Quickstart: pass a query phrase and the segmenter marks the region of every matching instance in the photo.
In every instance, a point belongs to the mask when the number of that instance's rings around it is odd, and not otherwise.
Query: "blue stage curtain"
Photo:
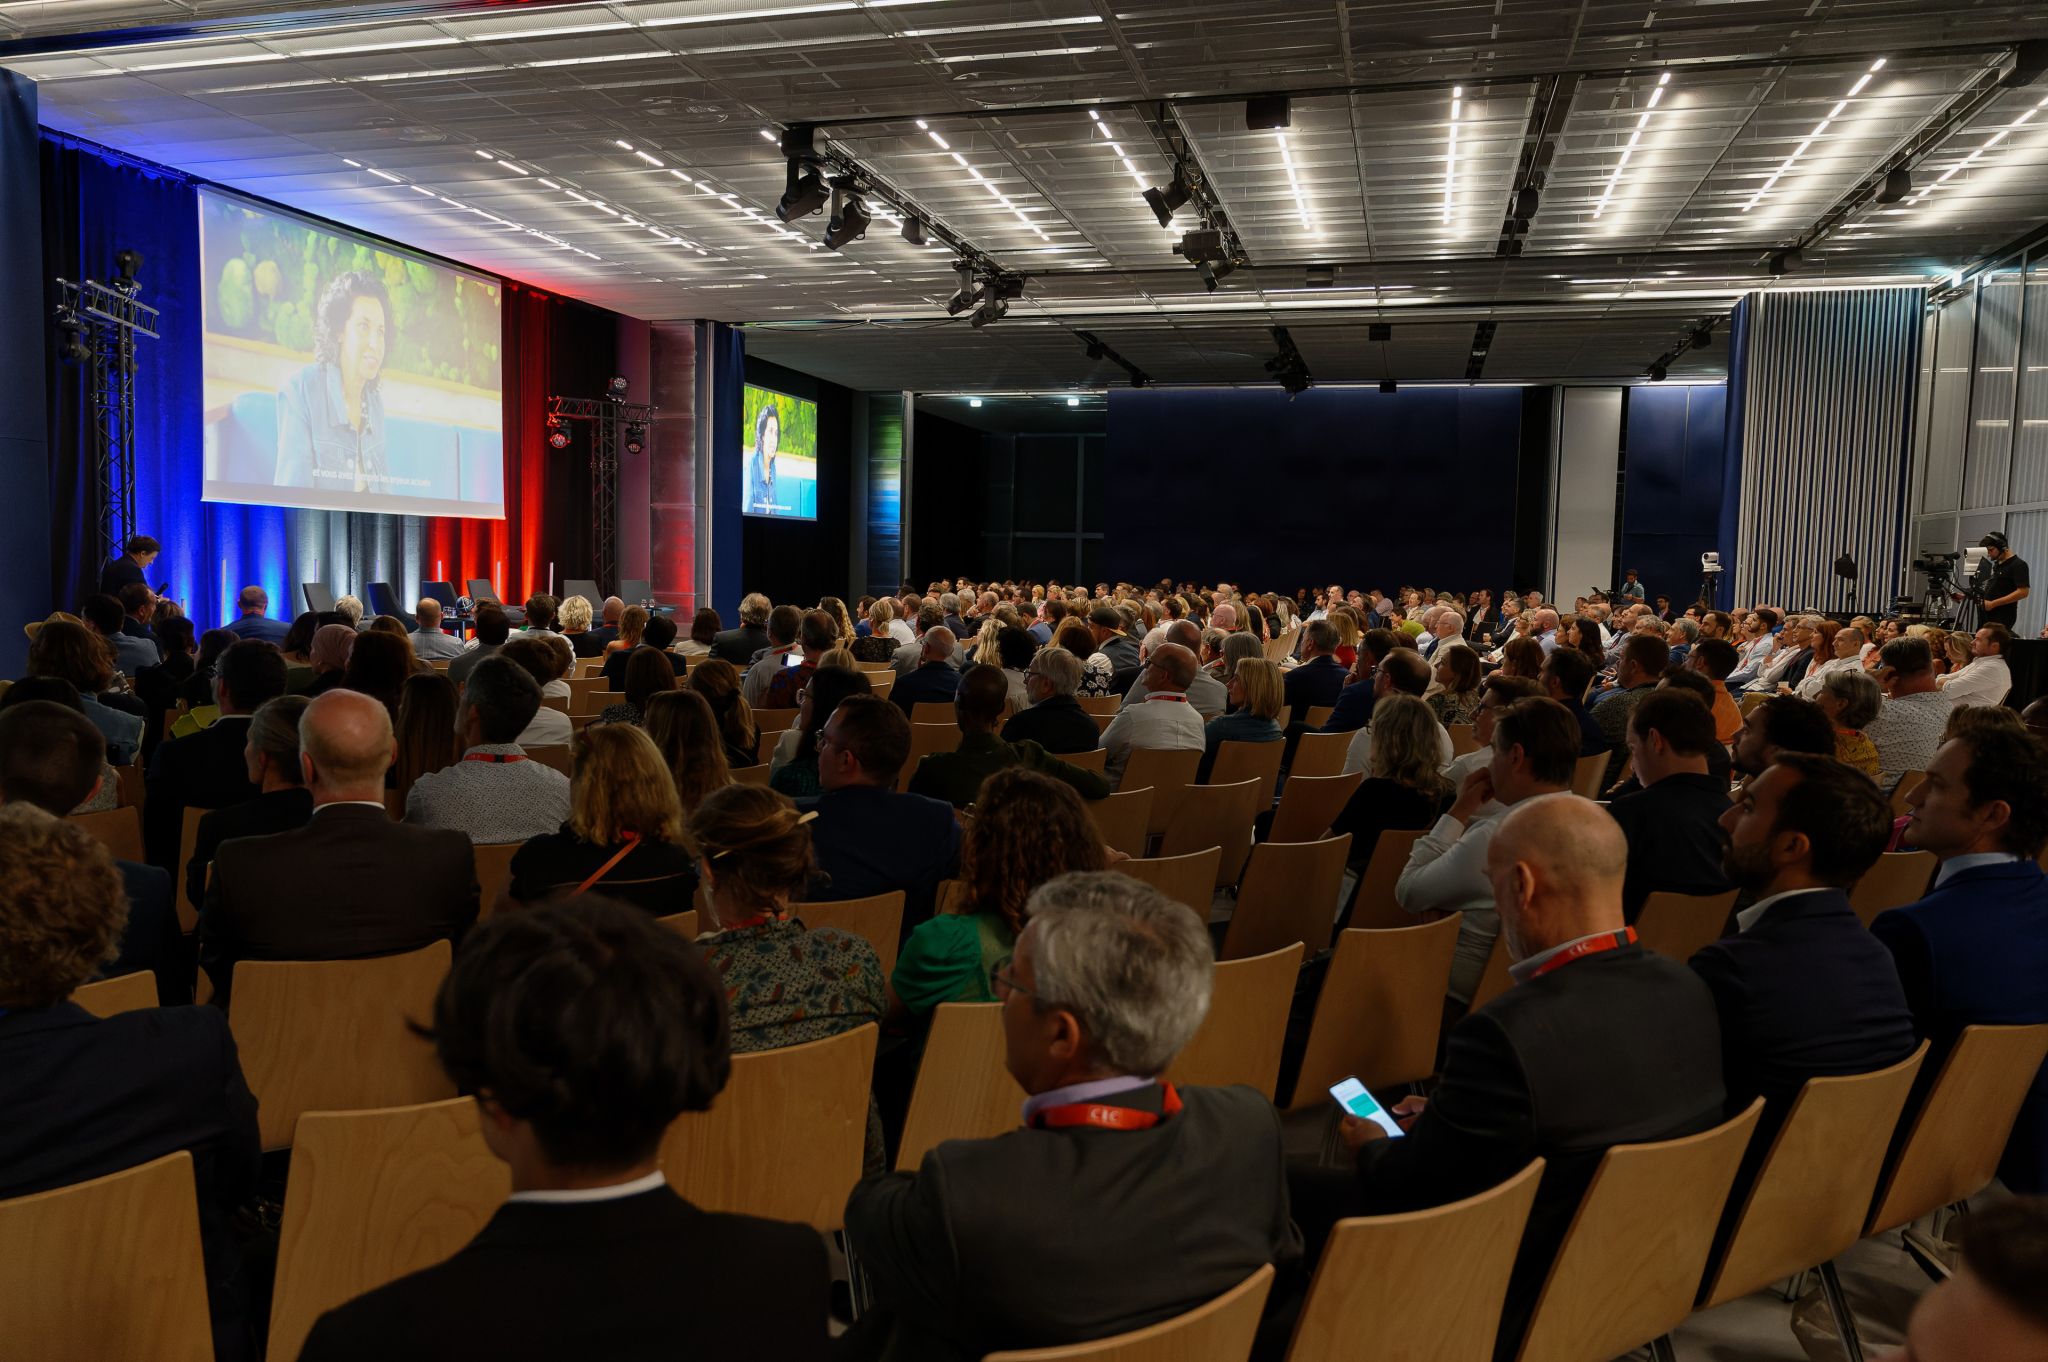
[[[52,515],[47,472],[45,414],[36,402],[18,400],[8,405],[8,419],[0,424],[0,607],[0,677],[19,677],[26,662],[27,640],[17,624],[46,614],[51,593],[49,568]],[[0,68],[0,259],[35,268],[40,256],[38,102],[34,82]],[[49,326],[44,290],[22,281],[0,291],[0,372],[11,377],[17,392],[32,392],[41,377]]]
[[[1626,468],[1620,534],[1620,569],[1636,568],[1651,598],[1663,593],[1681,611],[1697,598],[1701,553],[1716,548],[1726,453],[1724,434],[1725,386],[1653,384],[1626,389]]]

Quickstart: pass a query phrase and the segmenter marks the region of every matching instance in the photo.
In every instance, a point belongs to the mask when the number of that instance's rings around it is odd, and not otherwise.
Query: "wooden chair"
[[[1467,723],[1446,725],[1447,731],[1451,739],[1454,756],[1465,756],[1479,749],[1474,725]]]
[[[1101,800],[1086,801],[1086,806],[1106,846],[1132,857],[1143,857],[1147,849],[1149,820],[1154,792],[1147,787],[1122,789]]]
[[[1092,714],[1088,716],[1097,727],[1098,737],[1105,733],[1115,718],[1115,714]]]
[[[1323,705],[1319,706],[1309,706],[1304,712],[1303,721],[1305,728],[1312,731],[1320,728],[1330,720],[1334,713],[1335,705]]]
[[[385,791],[384,802],[387,817],[394,822],[403,822],[406,800],[410,791],[402,793],[395,789]]]
[[[69,821],[102,843],[116,860],[143,861],[144,853],[139,808],[122,806],[99,812],[69,815]]]
[[[770,765],[772,756],[788,729],[772,730],[763,729],[758,731],[755,752],[756,763],[762,765]]]
[[[752,712],[756,724],[757,732],[765,733],[770,732],[779,733],[795,725],[800,714],[800,708],[791,707],[787,708],[755,708]]]
[[[181,1150],[116,1173],[62,1188],[0,1202],[0,1356],[11,1362],[47,1359],[68,1362],[117,1362],[145,1358],[155,1362],[212,1362],[214,1354],[191,1153]]]
[[[546,744],[523,748],[528,758],[568,776],[573,774],[571,747],[566,744]]]
[[[1024,1093],[1007,1072],[1000,1003],[944,1003],[936,1007],[905,1121],[895,1168],[914,1172],[930,1149],[948,1139],[993,1137],[1018,1127]]]
[[[770,764],[762,763],[749,767],[732,768],[730,773],[735,783],[764,787],[769,786],[773,772]]]
[[[1416,843],[1426,833],[1427,829],[1408,831],[1383,830],[1359,879],[1344,926],[1373,929],[1399,928],[1413,925],[1416,919],[1400,907],[1395,896],[1395,888]]]
[[[809,1224],[824,1233],[840,1229],[848,1196],[861,1176],[873,1064],[879,1029],[870,1023],[819,1041],[732,1056],[730,1077],[710,1111],[680,1114],[664,1135],[660,1157],[664,1176],[677,1193],[706,1211],[740,1213]]]
[[[1242,875],[1251,846],[1253,826],[1257,813],[1258,778],[1250,777],[1230,785],[1210,784],[1184,789],[1181,805],[1160,843],[1161,857],[1181,856],[1207,847],[1219,847],[1222,853],[1216,870],[1218,887],[1235,884]]]
[[[1739,708],[1742,715],[1746,716],[1759,706],[1767,697],[1765,693],[1757,692],[1755,693],[1745,693],[1739,703]]]
[[[870,942],[880,962],[882,975],[885,980],[893,973],[901,937],[906,895],[900,890],[865,898],[837,901],[805,901],[795,912],[807,928],[840,930]]]
[[[1264,641],[1262,645],[1262,655],[1266,660],[1278,663],[1286,659],[1291,653],[1294,642],[1299,632],[1298,628],[1290,628],[1279,636]]]
[[[1710,1308],[1756,1291],[1774,1281],[1818,1267],[1833,1276],[1829,1263],[1863,1238],[1863,1226],[1898,1118],[1929,1047],[1924,1041],[1904,1061],[1866,1074],[1808,1079],[1794,1100],[1746,1195],[1726,1247],[1708,1274],[1698,1308]]]
[[[1340,891],[1352,838],[1349,833],[1316,841],[1293,843],[1267,841],[1252,848],[1218,960],[1237,960],[1274,951],[1290,943],[1303,943],[1311,954],[1328,948],[1340,901]]]
[[[1610,754],[1600,752],[1578,758],[1572,784],[1572,791],[1585,799],[1597,799],[1600,795]]]
[[[570,678],[568,682],[571,694],[568,712],[572,714],[601,710],[609,701],[605,698],[611,694],[609,681],[600,674]],[[600,673],[603,659],[598,659]]]
[[[1075,767],[1101,774],[1105,771],[1107,754],[1106,750],[1099,747],[1082,752],[1055,754],[1059,760]]]
[[[1329,1362],[1361,1356],[1360,1340],[1387,1336],[1390,1321],[1401,1321],[1399,1341],[1390,1339],[1385,1355],[1402,1359],[1483,1362],[1491,1358],[1512,1267],[1545,1164],[1540,1157],[1505,1182],[1475,1196],[1424,1211],[1340,1220],[1333,1228],[1299,1316],[1288,1355],[1289,1362]]]
[[[567,715],[571,712],[570,697],[547,695],[542,695],[541,700],[541,706]]]
[[[155,975],[146,969],[83,985],[74,990],[69,1000],[99,1018],[106,1018],[128,1011],[148,1009],[160,1006]]]
[[[873,698],[884,699],[888,698],[895,679],[893,671],[885,670],[869,674]]]
[[[954,702],[915,702],[912,707],[910,718],[913,723],[954,725],[958,719]]]
[[[579,734],[585,731],[589,726],[600,721],[602,717],[601,713],[591,713],[589,714],[573,714],[569,716],[572,726],[572,731]]]
[[[1669,1141],[1612,1146],[1603,1157],[1546,1278],[1518,1354],[1518,1362],[1605,1362],[1661,1338],[1689,1315],[1722,1210],[1764,1103],[1760,1097],[1739,1115],[1705,1132]]]
[[[1133,858],[1117,863],[1109,868],[1147,882],[1171,898],[1187,905],[1208,922],[1222,849],[1209,846],[1200,851],[1173,857]]]
[[[1165,1078],[1178,1085],[1246,1085],[1258,1090],[1271,1100],[1275,1093],[1286,1024],[1305,947],[1298,942],[1263,955],[1217,963],[1214,969],[1210,1007],[1198,1032],[1168,1068]]]
[[[1640,945],[1682,963],[1690,960],[1697,951],[1720,939],[1737,895],[1732,890],[1721,894],[1697,896],[1660,891],[1648,895],[1634,925]]]
[[[248,1085],[259,1102],[259,1131],[266,1151],[291,1145],[299,1115],[309,1111],[352,1111],[441,1100],[456,1094],[427,1041],[408,1029],[408,1020],[423,1023],[431,1018],[435,995],[449,967],[451,948],[445,939],[405,954],[358,960],[299,962],[243,960],[236,965],[230,1023]]]
[[[301,1120],[292,1152],[278,1251],[268,1350],[270,1357],[294,1358],[319,1314],[361,1294],[446,1259],[469,1243],[511,1193],[509,1169],[484,1143],[475,1099],[459,1097],[436,1102],[367,1111],[307,1113]]]
[[[1905,815],[1910,812],[1907,797],[1926,777],[1925,771],[1914,770],[1903,773],[1890,791],[1890,801],[1895,817]]]
[[[893,672],[893,663],[886,660],[881,661],[856,661],[855,668],[863,673],[876,674],[885,674]]]
[[[1481,976],[1468,1003],[1468,1011],[1476,1011],[1513,986],[1513,978],[1509,971],[1509,960],[1504,934],[1497,933]]]
[[[185,869],[196,855],[198,826],[200,821],[211,809],[187,807],[183,812],[177,861],[172,873],[175,907],[182,931],[189,934],[196,929],[200,905],[191,902]]]
[[[608,657],[601,655],[593,658],[578,658],[571,682],[601,676]]]
[[[1446,993],[1462,915],[1453,913],[1432,923],[1391,930],[1346,930],[1340,934],[1314,1012],[1299,1076],[1288,1107],[1297,1110],[1327,1100],[1328,1087],[1353,1075],[1369,1088],[1384,1088],[1426,1078],[1433,1073]]]
[[[1148,830],[1152,834],[1163,834],[1171,823],[1188,789],[1192,787],[1202,753],[1192,750],[1136,749],[1131,752],[1118,784],[1118,788],[1134,790],[1149,787],[1155,791]]]
[[[1275,1273],[1272,1265],[1265,1265],[1224,1295],[1182,1315],[1145,1328],[1085,1343],[1037,1349],[988,1353],[982,1362],[1244,1362],[1249,1356]]]
[[[138,764],[131,764],[115,768],[118,790],[117,795],[118,807],[141,808],[146,791],[146,769]]]
[[[1255,811],[1262,812],[1272,809],[1285,743],[1280,741],[1261,743],[1226,741],[1219,745],[1217,758],[1212,766],[1207,785],[1230,785],[1251,777],[1259,781],[1259,788],[1254,801]]]
[[[1938,866],[1937,858],[1929,851],[1916,850],[1883,854],[1849,891],[1850,904],[1866,927],[1882,912],[1916,902],[1925,895]]]
[[[678,913],[657,918],[658,923],[674,931],[685,939],[694,941],[698,933],[698,913],[695,908]]]
[[[1364,772],[1327,776],[1291,775],[1281,790],[1277,807],[1265,839],[1274,842],[1312,841],[1322,838],[1364,779]]]
[[[476,878],[479,886],[479,921],[487,919],[496,912],[509,891],[512,879],[511,862],[524,843],[474,844],[473,851]]]
[[[1350,732],[1328,733],[1304,732],[1297,738],[1293,760],[1289,769],[1289,782],[1304,776],[1326,777],[1341,774],[1354,733]]]
[[[927,755],[956,751],[962,734],[954,724],[912,724],[911,728],[912,736],[909,755],[898,777],[898,791],[907,792],[919,762]]]
[[[1084,712],[1094,716],[1114,716],[1121,708],[1122,696],[1085,696],[1077,697],[1077,702]]]

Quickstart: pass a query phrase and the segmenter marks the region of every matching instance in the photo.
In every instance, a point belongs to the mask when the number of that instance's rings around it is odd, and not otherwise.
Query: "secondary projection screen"
[[[817,410],[815,402],[747,384],[743,392],[744,449],[743,513],[752,516],[815,520],[817,512]]]
[[[500,282],[230,194],[200,189],[201,251],[204,286],[203,358],[205,423],[204,500],[299,508],[499,519],[504,518]]]

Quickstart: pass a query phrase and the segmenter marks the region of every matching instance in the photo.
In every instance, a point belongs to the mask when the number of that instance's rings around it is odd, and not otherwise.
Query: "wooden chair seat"
[[[835,901],[807,901],[797,907],[796,914],[807,928],[841,931],[864,939],[873,947],[880,962],[882,978],[892,976],[901,937],[906,895],[899,890],[865,898]]]
[[[1221,743],[1206,784],[1229,785],[1251,777],[1260,783],[1254,801],[1255,810],[1262,813],[1272,808],[1285,743],[1279,740],[1263,743],[1228,741]]]
[[[1155,791],[1148,831],[1155,835],[1164,833],[1178,811],[1187,790],[1193,786],[1202,753],[1194,750],[1136,749],[1130,753],[1118,783],[1119,790],[1151,787]]]
[[[1364,779],[1363,771],[1329,776],[1290,775],[1282,790],[1266,838],[1270,842],[1302,842],[1319,840],[1324,836]]]
[[[1432,923],[1391,930],[1346,930],[1339,935],[1311,1023],[1302,1065],[1288,1108],[1296,1110],[1327,1100],[1327,1088],[1354,1075],[1371,1090],[1428,1078],[1433,1073],[1446,993],[1462,915],[1453,913]]]
[[[1207,923],[1222,852],[1214,846],[1176,857],[1132,858],[1114,864],[1111,869],[1144,881],[1176,901],[1186,904]]]
[[[1381,832],[1356,886],[1350,911],[1344,922],[1344,926],[1373,929],[1401,928],[1413,925],[1417,919],[1400,907],[1394,890],[1417,841],[1426,834],[1425,830],[1385,830]]]
[[[1912,851],[1882,854],[1849,891],[1850,905],[1867,927],[1880,913],[1916,902],[1925,895],[1938,866],[1937,858],[1929,851]]]
[[[1683,963],[1721,937],[1737,895],[1732,890],[1722,894],[1698,896],[1659,891],[1648,895],[1634,925],[1641,946]]]
[[[944,1140],[988,1138],[1017,1128],[1025,1094],[1007,1072],[1000,1003],[943,1003],[934,1009],[931,1027],[905,1119],[895,1168],[915,1171],[929,1151]]]
[[[1224,1295],[1182,1315],[1135,1331],[1085,1343],[1037,1349],[988,1353],[983,1362],[1244,1362],[1249,1357],[1275,1273],[1273,1266],[1265,1265]]]
[[[1101,800],[1086,801],[1086,806],[1105,845],[1132,857],[1143,857],[1147,850],[1149,821],[1154,791],[1147,787],[1122,789]]]
[[[1308,731],[1298,737],[1289,771],[1289,781],[1305,776],[1326,777],[1341,775],[1354,732],[1326,733]]]
[[[155,974],[149,971],[138,971],[83,985],[74,990],[69,999],[97,1017],[107,1018],[124,1012],[158,1007],[159,1003]]]
[[[1209,1009],[1198,1032],[1168,1068],[1165,1078],[1178,1085],[1243,1085],[1253,1087],[1271,1100],[1275,1092],[1287,1019],[1304,950],[1298,942],[1263,955],[1219,962],[1214,969]]]
[[[1352,838],[1348,835],[1301,843],[1263,842],[1252,848],[1218,959],[1236,960],[1272,952],[1290,943],[1302,943],[1312,954],[1328,948],[1339,906],[1339,896]]]
[[[1179,808],[1161,840],[1160,853],[1163,858],[1184,855],[1210,846],[1222,850],[1216,871],[1218,887],[1235,884],[1242,875],[1251,846],[1260,782],[1255,776],[1230,784],[1196,785],[1184,790]]]

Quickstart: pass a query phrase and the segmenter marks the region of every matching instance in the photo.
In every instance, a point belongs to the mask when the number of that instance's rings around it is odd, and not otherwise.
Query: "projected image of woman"
[[[278,401],[278,452],[274,482],[280,486],[375,494],[401,490],[390,486],[387,466],[385,416],[379,380],[389,337],[390,302],[382,279],[370,271],[352,271],[332,279],[322,294],[315,313],[315,360],[285,382]]]
[[[775,464],[779,441],[779,415],[772,404],[762,406],[756,418],[754,444],[748,464],[747,512],[761,514],[774,514],[787,509],[777,504],[775,493]]]

